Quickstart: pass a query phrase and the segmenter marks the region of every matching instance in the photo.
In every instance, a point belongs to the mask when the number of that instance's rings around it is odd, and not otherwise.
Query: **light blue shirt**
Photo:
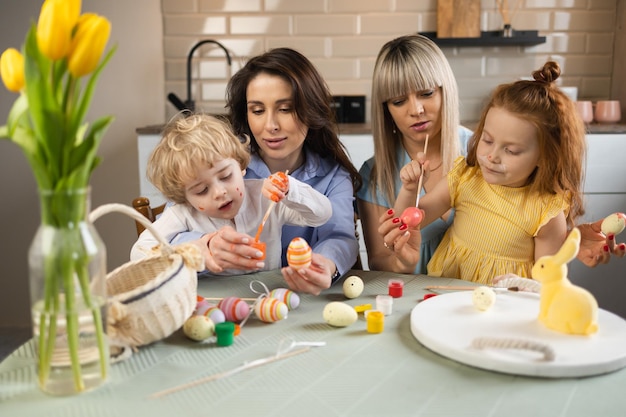
[[[294,171],[289,173],[289,175],[310,186],[330,199],[332,206],[332,216],[324,225],[317,227],[283,226],[282,233],[282,265],[287,266],[286,251],[289,244],[294,237],[303,237],[312,248],[313,252],[318,253],[333,261],[341,275],[345,274],[356,262],[359,248],[355,233],[354,216],[354,194],[352,182],[348,171],[329,158],[322,158],[316,153],[305,151],[305,163]],[[254,153],[247,168],[245,178],[268,178],[271,174],[269,169],[263,160]]]
[[[420,260],[414,272],[416,274],[426,274],[426,267],[449,226],[451,225],[454,217],[454,211],[453,211],[446,222],[440,218],[427,226],[421,228],[422,240],[420,251]],[[393,207],[393,203],[388,202],[382,193],[380,189],[376,189],[376,196],[373,195],[369,186],[372,169],[374,165],[374,156],[363,163],[360,171],[363,181],[363,185],[357,194],[357,198],[370,203],[386,207]],[[397,196],[402,185],[400,178],[400,172],[401,168],[410,162],[411,158],[401,146],[398,151],[397,158],[398,163],[396,167],[397,171],[395,177],[395,190]],[[467,153],[467,146],[473,132],[463,126],[459,126],[459,138],[461,146],[461,152],[464,157]],[[420,196],[424,194],[424,190],[422,188]]]

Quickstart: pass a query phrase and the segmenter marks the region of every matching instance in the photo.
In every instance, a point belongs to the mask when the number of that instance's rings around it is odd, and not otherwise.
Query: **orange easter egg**
[[[287,250],[287,259],[288,263],[292,268],[297,269],[301,269],[308,268],[311,263],[312,251],[310,247],[304,238],[296,237],[290,243]]]

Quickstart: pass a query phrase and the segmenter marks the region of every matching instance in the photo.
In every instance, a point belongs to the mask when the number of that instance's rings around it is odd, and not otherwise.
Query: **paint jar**
[[[404,281],[401,279],[389,279],[388,284],[388,291],[389,295],[395,298],[397,298],[402,297],[403,293]]]
[[[384,314],[380,311],[374,310],[370,310],[366,312],[367,332],[370,333],[382,333],[384,329]]]
[[[376,310],[380,311],[381,312],[385,315],[389,315],[392,313],[393,297],[389,295],[377,295],[376,298]]]
[[[253,241],[250,245],[256,249],[262,252],[262,257],[260,258],[254,258],[260,260],[264,260],[266,257],[266,243],[264,242],[257,241]]]
[[[215,325],[215,333],[217,338],[216,343],[219,346],[229,346],[233,344],[234,340],[235,327],[235,323],[226,321],[226,322],[219,323]]]

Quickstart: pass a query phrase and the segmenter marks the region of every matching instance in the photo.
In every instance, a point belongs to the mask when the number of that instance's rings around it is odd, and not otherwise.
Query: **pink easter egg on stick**
[[[414,227],[420,224],[423,218],[423,211],[416,207],[407,207],[403,212],[400,218],[403,224],[407,225],[409,227]]]
[[[240,298],[231,296],[232,297],[226,297],[219,302],[218,307],[224,314],[226,321],[238,322],[242,321],[246,317],[247,317],[250,311],[250,307],[245,301]]]

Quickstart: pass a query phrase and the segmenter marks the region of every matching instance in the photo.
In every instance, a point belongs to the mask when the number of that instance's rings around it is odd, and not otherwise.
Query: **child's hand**
[[[265,197],[275,202],[281,201],[287,194],[289,190],[289,179],[287,175],[283,172],[276,172],[268,178],[264,180],[263,188],[262,192]]]
[[[424,177],[428,179],[429,171],[429,162],[425,158],[425,154],[422,152],[417,152],[416,158],[403,167],[400,172],[400,177],[404,189],[412,192],[417,190],[420,175],[424,169]]]

